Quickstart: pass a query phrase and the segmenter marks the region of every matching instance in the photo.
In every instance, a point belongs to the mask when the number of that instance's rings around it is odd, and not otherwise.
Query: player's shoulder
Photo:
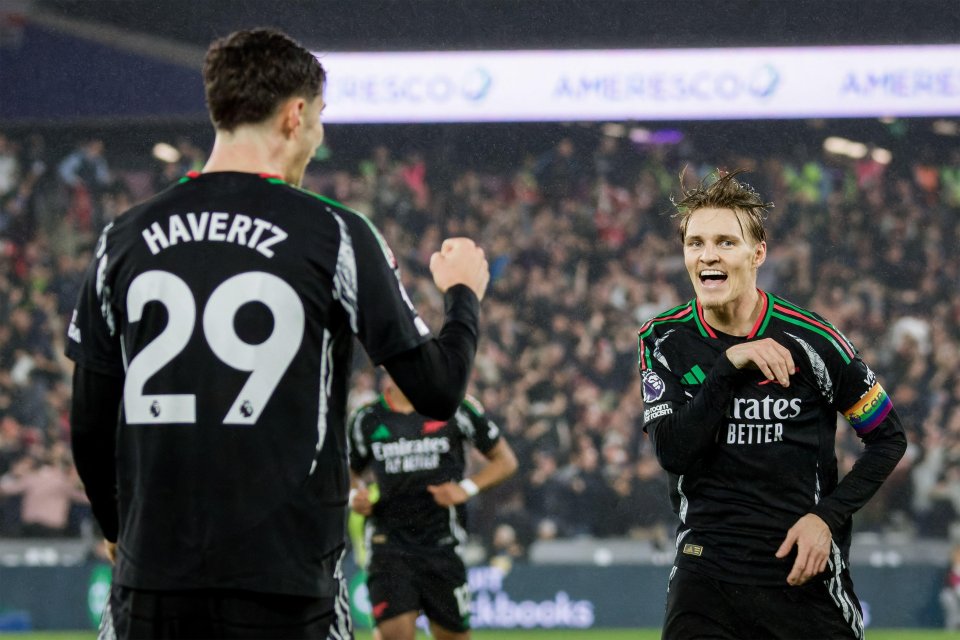
[[[811,347],[818,351],[831,355],[835,353],[841,356],[844,361],[848,361],[856,356],[856,349],[843,333],[824,317],[818,313],[800,306],[774,294],[769,294],[768,303],[771,326],[775,331],[785,334],[805,348]]]
[[[789,330],[790,326],[795,327],[797,331],[819,335],[826,329],[837,331],[833,324],[819,313],[803,307],[775,294],[767,293],[770,317],[777,321],[776,326]]]
[[[360,223],[374,231],[377,230],[368,216],[332,198],[317,193],[305,188],[291,185],[285,183],[285,185],[292,193],[321,208],[330,214],[340,217],[346,221],[354,223]]]
[[[99,257],[104,251],[112,255],[125,247],[129,248],[140,238],[144,227],[149,226],[149,219],[156,217],[155,211],[164,209],[170,197],[169,193],[173,187],[168,188],[134,205],[120,214],[105,226],[101,232],[97,245],[96,253]]]
[[[638,330],[639,338],[643,340],[655,340],[677,330],[684,332],[693,328],[696,321],[696,309],[695,298],[682,304],[666,310],[644,322]]]
[[[103,231],[110,235],[115,235],[123,233],[129,228],[136,227],[140,224],[141,218],[151,215],[157,209],[164,206],[171,198],[171,192],[175,189],[176,185],[165,189],[134,205],[116,217]]]
[[[392,267],[397,267],[397,260],[379,230],[370,218],[365,214],[326,196],[321,195],[300,187],[289,187],[296,190],[306,197],[311,198],[322,206],[327,213],[334,216],[345,224],[350,234],[369,234],[376,242]]]

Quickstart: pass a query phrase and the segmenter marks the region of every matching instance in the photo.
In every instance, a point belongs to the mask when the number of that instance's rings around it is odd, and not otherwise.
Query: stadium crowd
[[[535,539],[628,536],[668,548],[673,525],[666,480],[640,427],[643,408],[637,366],[637,328],[648,318],[692,297],[669,211],[682,169],[691,182],[715,168],[750,168],[747,180],[775,205],[767,224],[774,241],[759,285],[829,318],[873,362],[909,432],[908,454],[877,496],[855,518],[856,531],[895,531],[940,539],[960,536],[960,422],[960,255],[953,249],[960,240],[960,154],[854,160],[796,150],[751,156],[699,157],[688,144],[641,144],[598,133],[590,145],[566,137],[508,168],[456,170],[457,163],[430,148],[406,155],[379,145],[362,162],[341,167],[333,160],[313,163],[304,185],[370,215],[400,260],[408,292],[432,328],[440,325],[443,301],[430,279],[427,262],[444,237],[466,235],[485,247],[493,275],[482,313],[482,334],[471,391],[504,430],[521,463],[516,477],[473,501],[471,526],[492,554],[520,560]],[[153,172],[118,170],[131,163],[110,154],[109,141],[87,139],[65,156],[52,158],[42,135],[14,138],[0,133],[0,336],[0,536],[77,536],[94,526],[69,453],[69,363],[62,355],[66,326],[99,230],[128,207],[202,164],[202,152],[188,141],[179,142],[180,160],[158,164]],[[378,393],[379,378],[359,349],[350,405],[357,406]],[[860,447],[852,428],[840,421],[838,444],[841,469],[852,467]]]

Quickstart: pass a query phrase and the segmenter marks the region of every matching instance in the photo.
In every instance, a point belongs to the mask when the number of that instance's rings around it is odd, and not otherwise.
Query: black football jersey
[[[751,339],[772,338],[790,350],[797,369],[788,388],[767,380],[759,370],[740,370],[724,407],[715,410],[714,443],[682,473],[670,473],[672,506],[679,519],[676,565],[726,581],[783,586],[795,559],[795,552],[783,560],[774,556],[790,527],[839,485],[835,441],[839,411],[862,439],[879,427],[892,429],[884,419],[893,408],[885,392],[850,342],[822,317],[761,291],[763,310],[749,336],[737,337],[720,333],[708,325],[696,299],[645,322],[640,332],[639,355],[643,389],[645,430],[670,429],[670,416],[696,397],[703,383],[729,347]],[[850,540],[849,516],[834,536],[832,566],[845,566]]]
[[[371,223],[363,215],[271,176],[234,172],[195,174],[120,216],[102,235],[69,328],[68,356],[90,370],[125,378],[117,438],[118,494],[120,525],[117,582],[140,589],[229,588],[320,596],[336,595],[329,557],[344,544],[344,506],[349,489],[345,419],[348,371],[354,334],[375,363],[424,343],[431,334],[410,303],[400,282],[395,258]]]
[[[500,439],[500,430],[485,414],[476,400],[468,396],[449,421],[434,420],[417,413],[400,413],[391,409],[382,395],[378,400],[359,408],[350,421],[350,465],[357,474],[370,467],[378,483],[380,496],[366,525],[367,546],[375,553],[378,547],[413,549],[429,547],[455,547],[466,541],[464,505],[446,508],[437,505],[426,486],[462,480],[466,462],[466,446],[472,446],[483,453],[489,452]]]

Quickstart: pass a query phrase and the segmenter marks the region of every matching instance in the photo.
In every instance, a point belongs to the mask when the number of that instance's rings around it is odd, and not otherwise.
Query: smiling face
[[[752,312],[758,267],[765,261],[766,245],[745,232],[746,226],[732,209],[702,208],[693,212],[689,218],[684,239],[684,260],[697,297],[703,307],[708,310],[735,313],[739,307],[749,308]]]

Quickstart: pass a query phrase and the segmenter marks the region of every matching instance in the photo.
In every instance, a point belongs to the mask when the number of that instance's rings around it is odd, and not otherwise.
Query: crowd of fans
[[[960,156],[852,160],[795,151],[752,157],[698,157],[684,144],[641,145],[599,133],[589,146],[567,137],[507,168],[458,170],[426,149],[403,156],[382,145],[353,167],[325,161],[311,168],[304,185],[370,215],[398,256],[408,291],[430,326],[439,328],[443,301],[429,278],[428,258],[445,236],[469,236],[486,249],[493,276],[483,307],[482,334],[471,391],[505,432],[521,463],[516,477],[473,502],[471,526],[494,554],[521,558],[534,540],[578,536],[629,536],[668,548],[673,525],[666,480],[640,427],[643,411],[636,357],[637,328],[650,317],[692,297],[670,209],[682,169],[693,182],[714,168],[749,168],[746,180],[776,204],[768,220],[769,254],[759,285],[827,317],[857,345],[883,382],[909,431],[909,451],[887,483],[854,521],[857,530],[946,538],[960,533],[960,427],[960,255],[953,249],[960,240]],[[63,158],[50,158],[40,135],[14,140],[0,134],[0,318],[0,474],[0,536],[79,535],[92,520],[68,453],[70,363],[62,357],[65,328],[99,228],[136,201],[162,188],[203,161],[196,146],[181,142],[182,160],[159,164],[153,173],[119,171],[102,140],[86,140]],[[353,407],[377,393],[379,380],[359,350],[351,397]],[[861,446],[853,430],[838,422],[840,469],[850,469]]]

